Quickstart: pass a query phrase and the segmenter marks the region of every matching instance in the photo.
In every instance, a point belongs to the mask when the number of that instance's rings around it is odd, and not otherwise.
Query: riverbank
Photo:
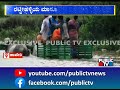
[[[0,67],[97,67],[98,65],[98,58],[100,58],[100,56],[94,55],[92,59],[80,59],[76,60],[78,59],[70,60],[63,60],[53,59],[51,60],[47,59],[39,58],[35,56],[31,55],[28,57],[24,57],[21,59],[5,59],[3,58],[3,54],[4,50],[0,50]],[[114,66],[120,66],[120,63],[114,63]]]

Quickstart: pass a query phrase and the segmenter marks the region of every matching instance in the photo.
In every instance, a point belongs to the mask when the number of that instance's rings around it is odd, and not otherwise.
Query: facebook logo
[[[25,84],[25,80],[22,78],[18,78],[15,80],[15,84],[18,88],[22,88]]]

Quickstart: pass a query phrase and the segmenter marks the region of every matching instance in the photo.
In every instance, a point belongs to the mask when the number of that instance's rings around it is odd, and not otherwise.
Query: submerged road
[[[39,58],[35,56],[31,55],[27,57],[23,57],[22,59],[4,59],[3,56],[4,50],[0,50],[0,67],[94,67],[98,66],[98,61],[97,61],[99,57],[99,56],[96,55],[95,57],[94,55],[92,59],[87,59],[89,60],[85,59],[81,59],[75,60],[76,59],[72,60],[65,60],[51,59],[52,60],[47,59]],[[118,63],[114,63],[114,66],[120,66],[120,62],[118,65]]]

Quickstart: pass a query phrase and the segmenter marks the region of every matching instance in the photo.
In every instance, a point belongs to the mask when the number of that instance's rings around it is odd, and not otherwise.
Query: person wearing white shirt
[[[49,24],[50,26],[49,19],[53,17],[50,15],[48,16],[43,16],[45,17],[42,23],[41,28],[41,29],[38,36],[37,37],[37,41],[43,41],[43,42],[47,40],[49,36],[48,35],[48,34],[50,30],[50,27]]]

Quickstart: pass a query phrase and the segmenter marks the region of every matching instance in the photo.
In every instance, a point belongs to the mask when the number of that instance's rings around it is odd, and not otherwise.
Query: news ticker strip
[[[114,15],[115,17],[116,13],[116,5],[5,5],[4,11],[4,15]]]

